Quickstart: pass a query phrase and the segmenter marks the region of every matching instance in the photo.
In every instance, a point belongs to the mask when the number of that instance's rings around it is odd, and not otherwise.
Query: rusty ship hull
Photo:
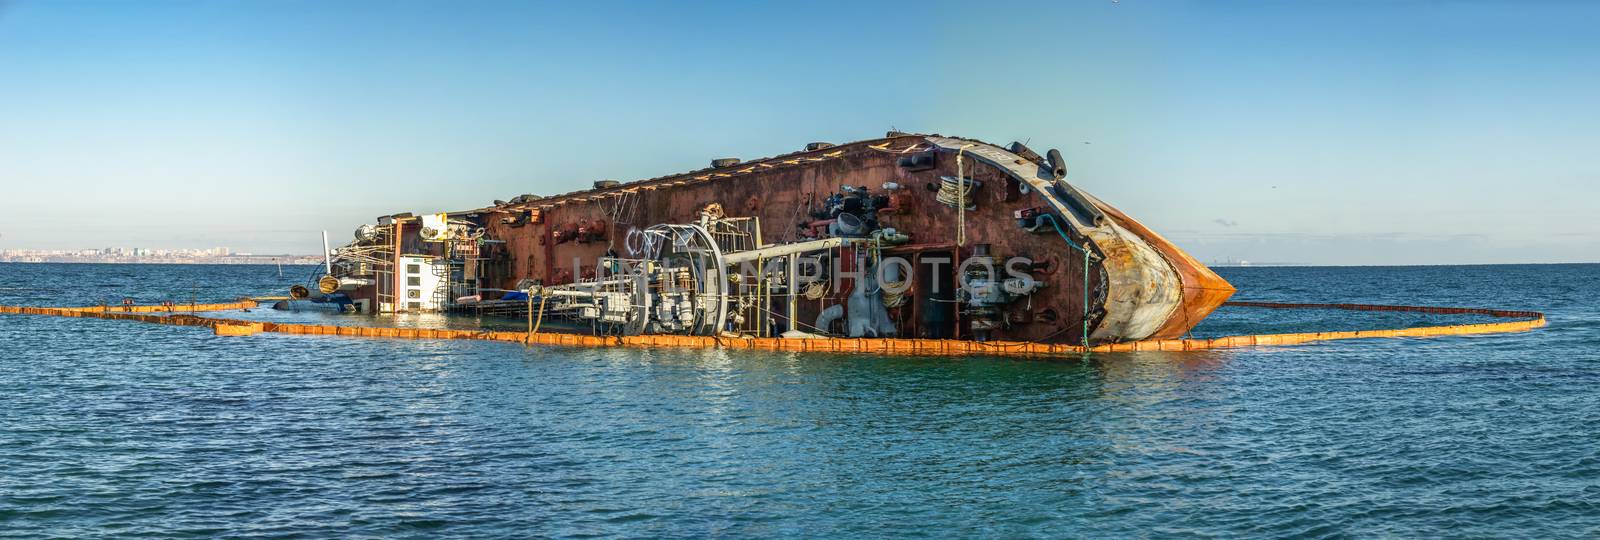
[[[320,293],[343,296],[364,312],[471,311],[509,313],[549,331],[620,335],[665,334],[770,337],[891,337],[1093,345],[1180,337],[1230,297],[1234,287],[1172,243],[1120,210],[1069,183],[1060,153],[1038,154],[1017,142],[1005,147],[970,139],[892,132],[887,137],[841,144],[813,143],[800,152],[756,160],[718,159],[707,169],[631,182],[596,182],[592,189],[551,196],[526,195],[480,208],[433,215],[394,214],[362,227],[355,241],[335,251]]]

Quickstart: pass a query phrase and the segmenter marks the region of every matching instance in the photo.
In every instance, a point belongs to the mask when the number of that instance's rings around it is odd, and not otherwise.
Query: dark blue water
[[[1512,335],[1332,342],[1295,347],[1185,353],[1101,355],[1085,360],[899,358],[682,350],[524,348],[513,344],[271,335],[226,339],[198,329],[87,319],[0,315],[0,535],[23,537],[362,536],[874,537],[1458,536],[1595,537],[1600,533],[1600,280],[1600,265],[1379,268],[1224,268],[1242,300],[1395,303],[1538,309],[1551,315],[1548,329]],[[0,304],[94,304],[103,299],[204,301],[283,290],[273,267],[0,265]],[[1224,309],[1196,334],[1358,328],[1379,315]],[[315,320],[327,314],[256,312],[252,316]]]

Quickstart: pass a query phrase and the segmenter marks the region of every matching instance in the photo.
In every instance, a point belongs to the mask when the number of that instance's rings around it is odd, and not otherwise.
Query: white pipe
[[[352,290],[364,286],[372,285],[376,282],[370,279],[358,278],[344,277],[339,279],[339,290]]]
[[[853,241],[862,241],[863,239],[834,237],[830,238],[770,246],[753,250],[724,253],[724,263],[730,266],[748,261],[754,261],[760,258],[770,258],[834,248]]]
[[[331,264],[331,250],[327,230],[322,230],[322,238],[324,247],[325,269],[325,275],[332,275]]]
[[[796,253],[786,256],[788,264],[786,285],[787,289],[787,314],[789,331],[800,331],[797,320],[797,307],[799,292],[799,278],[798,263],[799,257]]]

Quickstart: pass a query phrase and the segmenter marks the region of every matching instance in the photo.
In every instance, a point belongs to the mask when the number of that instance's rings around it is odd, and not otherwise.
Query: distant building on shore
[[[320,255],[266,254],[235,253],[228,247],[171,250],[143,248],[108,248],[98,249],[56,250],[34,250],[20,249],[0,250],[0,262],[27,263],[99,263],[142,264],[321,264],[322,259]]]

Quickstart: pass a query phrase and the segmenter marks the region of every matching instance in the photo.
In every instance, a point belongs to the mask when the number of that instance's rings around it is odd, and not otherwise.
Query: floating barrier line
[[[532,344],[589,347],[621,346],[642,347],[718,348],[800,352],[859,353],[894,355],[948,356],[976,354],[1010,356],[1060,356],[1094,352],[1186,351],[1300,344],[1332,340],[1509,333],[1532,330],[1546,325],[1544,314],[1537,312],[1465,308],[1344,304],[1304,304],[1257,302],[1227,302],[1227,306],[1276,309],[1328,309],[1366,311],[1391,311],[1462,315],[1484,315],[1515,320],[1500,322],[1372,330],[1228,336],[1208,339],[1164,339],[1098,345],[1090,348],[1075,345],[1022,342],[984,342],[938,339],[866,338],[728,338],[670,335],[604,336],[552,333],[326,325],[283,323],[196,316],[186,313],[248,309],[258,306],[252,299],[228,303],[156,306],[39,307],[0,306],[0,314],[12,314],[81,317],[212,328],[217,335],[250,335],[257,332],[404,339],[468,339]]]
[[[69,316],[92,316],[85,314],[124,313],[166,313],[173,314],[191,312],[229,311],[256,308],[259,304],[255,299],[244,299],[235,302],[198,304],[184,303],[171,303],[163,305],[115,305],[72,307],[39,307],[17,306],[0,306],[0,314],[19,314]]]

